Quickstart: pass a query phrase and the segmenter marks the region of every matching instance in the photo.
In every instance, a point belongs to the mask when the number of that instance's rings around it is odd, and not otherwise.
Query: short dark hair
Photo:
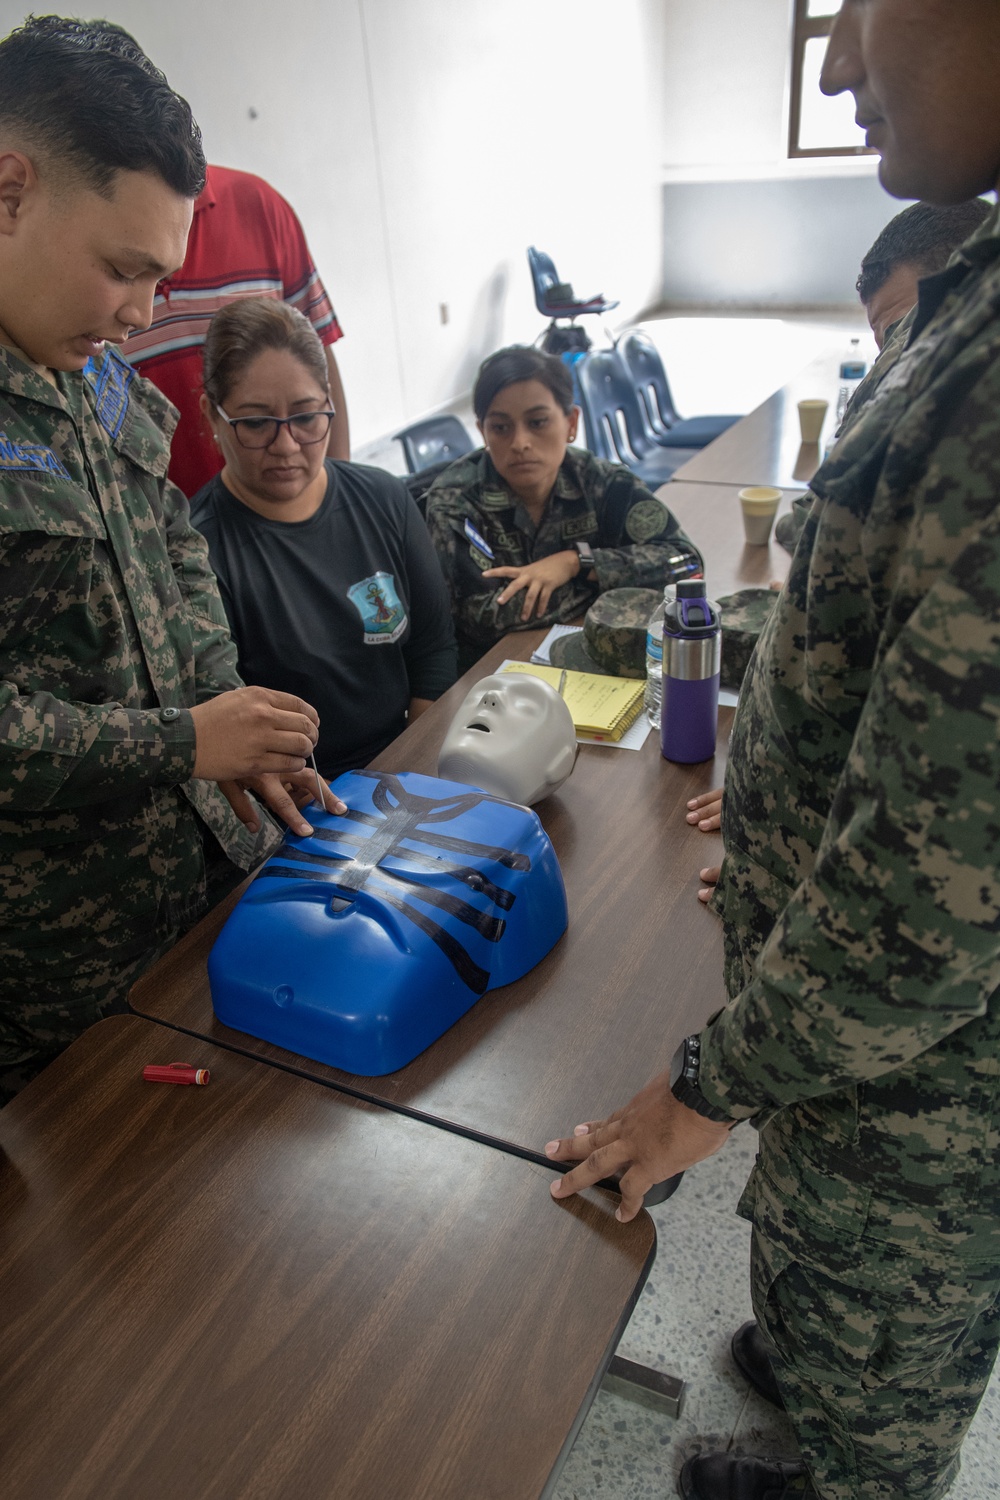
[[[217,311],[209,324],[203,350],[203,387],[210,400],[224,406],[233,387],[258,355],[268,350],[288,350],[324,388],[328,390],[329,372],[323,347],[310,321],[289,304],[269,298],[240,298]]]
[[[992,206],[978,197],[959,204],[942,206],[922,202],[911,205],[895,216],[881,232],[863,259],[856,287],[860,300],[865,304],[876,294],[899,266],[911,266],[922,276],[931,275],[945,268],[953,253],[979,226],[992,210]]]
[[[187,102],[171,89],[166,79],[125,29],[103,20],[85,21],[49,15],[32,17],[0,42],[0,130],[20,138],[27,148],[39,150],[52,172],[81,177],[96,191],[109,196],[118,170],[153,172],[182,197],[195,198],[204,186],[206,167],[200,132]]]
[[[524,381],[537,380],[547,387],[562,410],[568,414],[574,406],[573,381],[566,364],[559,358],[529,346],[514,345],[503,349],[488,357],[480,367],[473,390],[473,409],[478,422],[483,421],[495,397],[507,386]]]

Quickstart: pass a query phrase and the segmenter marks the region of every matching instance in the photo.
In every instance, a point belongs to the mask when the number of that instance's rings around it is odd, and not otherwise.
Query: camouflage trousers
[[[989,1380],[1000,1339],[1000,1265],[952,1262],[951,1271],[910,1255],[886,1256],[886,1246],[856,1242],[856,1274],[830,1276],[809,1260],[790,1257],[787,1244],[776,1246],[755,1225],[751,1258],[753,1303],[757,1321],[768,1342],[782,1395],[818,1495],[825,1500],[933,1500],[946,1494],[959,1469],[961,1444]]]

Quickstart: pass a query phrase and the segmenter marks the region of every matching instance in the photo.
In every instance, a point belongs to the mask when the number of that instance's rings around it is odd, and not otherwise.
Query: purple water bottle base
[[[683,679],[663,677],[661,721],[661,750],[664,758],[682,764],[704,762],[715,755],[718,720],[718,700],[720,677],[718,673],[711,678]]]

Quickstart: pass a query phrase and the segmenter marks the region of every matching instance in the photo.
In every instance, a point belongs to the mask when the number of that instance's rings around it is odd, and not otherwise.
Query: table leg
[[[685,1391],[684,1381],[677,1377],[660,1372],[616,1354],[612,1359],[603,1380],[603,1388],[672,1418],[680,1417]]]

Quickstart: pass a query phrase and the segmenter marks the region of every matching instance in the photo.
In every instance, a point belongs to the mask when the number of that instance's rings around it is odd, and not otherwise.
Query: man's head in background
[[[156,282],[182,263],[193,202],[204,183],[205,163],[200,134],[189,109],[124,29],[102,21],[82,22],[55,16],[33,18],[0,42],[0,341],[23,351],[34,362],[57,369],[78,370],[108,342],[123,342],[131,329],[148,325]]]
[[[884,228],[862,260],[857,290],[879,348],[883,347],[887,331],[916,304],[918,280],[944,269],[954,252],[979,226],[992,210],[993,206],[978,198],[960,204],[940,206],[927,203],[916,203],[905,209]]]

